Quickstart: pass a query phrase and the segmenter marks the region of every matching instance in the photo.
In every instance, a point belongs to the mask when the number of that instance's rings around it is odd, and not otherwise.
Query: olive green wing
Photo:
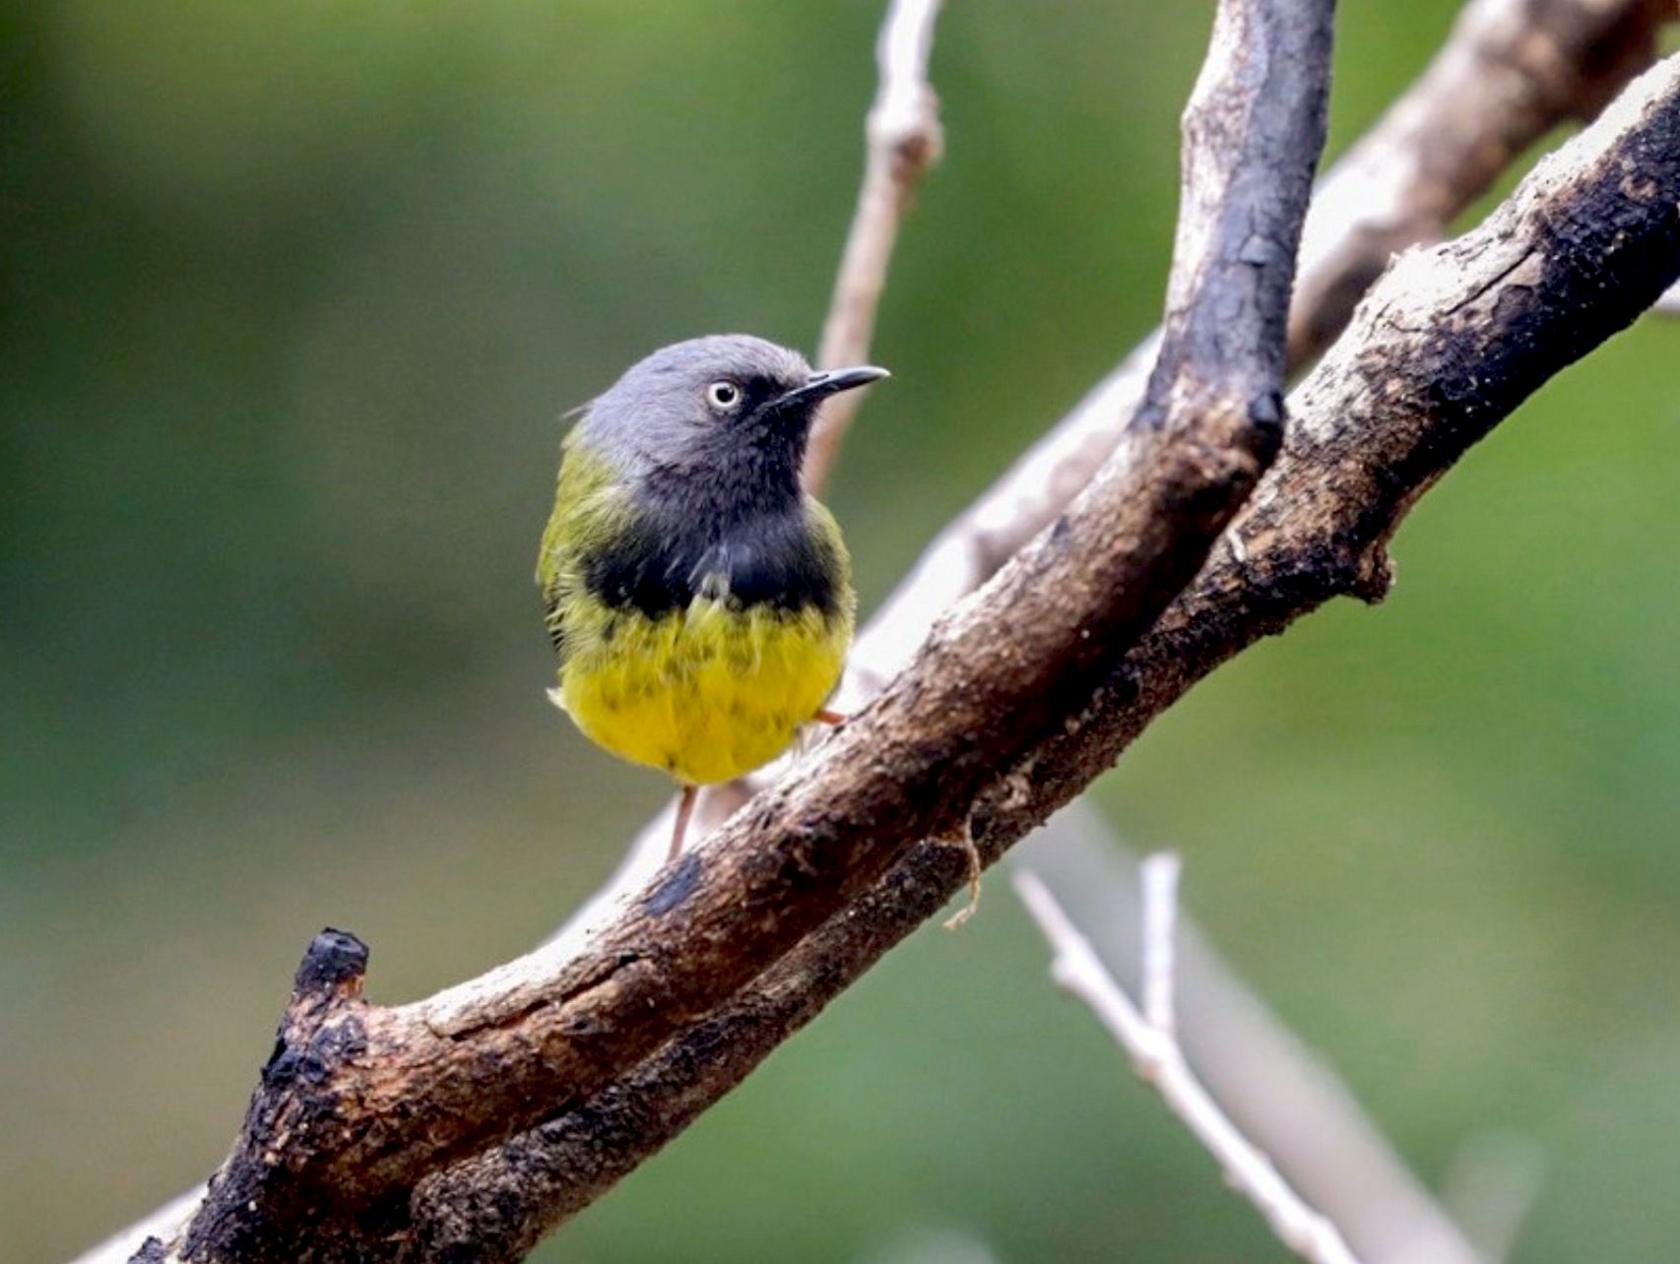
[[[542,535],[535,577],[542,598],[545,624],[553,648],[563,663],[565,658],[564,612],[565,574],[567,567],[563,540],[565,535],[564,465],[562,465],[561,478],[557,487],[556,500]]]
[[[568,437],[557,481],[555,504],[543,532],[536,569],[536,580],[542,597],[546,628],[563,670],[572,647],[568,637],[567,608],[584,596],[582,575],[591,549],[600,547],[610,540],[616,522],[622,518],[622,498],[615,484],[611,466]]]
[[[542,594],[545,626],[554,651],[563,665],[567,657],[564,614],[560,583],[557,572],[548,569],[540,569],[538,579]]]

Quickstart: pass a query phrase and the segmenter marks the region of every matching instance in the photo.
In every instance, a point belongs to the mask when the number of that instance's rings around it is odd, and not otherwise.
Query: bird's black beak
[[[887,369],[873,366],[859,366],[814,373],[804,384],[785,393],[776,400],[776,408],[809,406],[831,395],[863,386],[891,376]]]

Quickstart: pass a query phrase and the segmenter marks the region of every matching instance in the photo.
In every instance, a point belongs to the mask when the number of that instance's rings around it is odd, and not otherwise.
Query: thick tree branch
[[[1413,504],[1469,448],[1550,377],[1632,322],[1680,273],[1680,58],[1671,57],[1636,81],[1592,127],[1542,163],[1484,225],[1454,242],[1402,254],[1361,305],[1349,330],[1293,396],[1293,424],[1281,455],[1209,566],[1119,667],[1080,722],[1041,751],[1036,770],[1045,794],[1055,782],[1108,766],[1149,720],[1225,659],[1342,593],[1378,600],[1390,581],[1385,543]]]
[[[1589,119],[1654,57],[1658,29],[1678,16],[1671,0],[1470,0],[1446,43],[1422,76],[1386,112],[1381,123],[1344,155],[1316,193],[1302,246],[1301,272],[1290,332],[1292,360],[1300,364],[1321,352],[1344,326],[1358,300],[1396,252],[1412,244],[1436,241],[1457,215],[1537,139],[1568,118]]]
[[[392,1199],[439,1166],[541,1121],[554,1104],[583,1101],[730,997],[841,909],[923,838],[966,838],[970,809],[997,769],[1057,731],[1124,646],[1135,641],[1198,568],[1274,452],[1281,428],[1282,343],[1296,246],[1323,130],[1330,33],[1330,2],[1273,7],[1255,0],[1225,0],[1186,120],[1185,194],[1161,357],[1123,459],[1106,467],[1056,524],[936,630],[914,663],[877,701],[701,851],[682,857],[573,960],[540,952],[419,1004],[379,1009],[348,995],[286,1026],[240,1137],[184,1237],[185,1257],[203,1261],[327,1259],[334,1219],[377,1221]]]
[[[936,842],[920,844],[915,865],[900,864],[737,995],[584,1104],[564,1109],[534,1129],[420,1183],[412,1204],[415,1261],[471,1260],[475,1264],[508,1264],[521,1258],[545,1234],[600,1197],[742,1081],[772,1051],[813,1018],[879,956],[922,921],[936,914],[967,877],[968,865],[961,850]],[[908,909],[926,910],[925,916],[906,922]]]
[[[976,816],[975,837],[985,857],[1106,768],[1153,717],[1224,660],[1342,592],[1376,599],[1387,585],[1386,540],[1413,503],[1474,443],[1544,381],[1637,317],[1680,272],[1680,58],[1671,58],[1639,80],[1591,129],[1541,165],[1486,225],[1454,242],[1402,256],[1362,305],[1353,325],[1295,396],[1286,447],[1202,576],[1125,659],[1081,719],[1021,763]],[[886,879],[914,891],[917,877],[934,873],[932,859],[918,851]],[[948,881],[937,892],[948,899],[959,884]]]
[[[943,145],[936,98],[926,75],[940,0],[894,0],[876,43],[879,91],[866,119],[866,167],[818,350],[818,367],[831,368],[867,362],[878,307],[899,228],[926,170],[937,160]],[[820,494],[836,461],[839,448],[867,393],[859,390],[831,398],[823,406],[812,432],[802,475],[807,490]]]
[[[1325,178],[1307,221],[1291,318],[1290,365],[1300,367],[1343,327],[1358,298],[1397,250],[1437,238],[1521,152],[1567,118],[1590,115],[1651,60],[1656,28],[1676,16],[1669,0],[1474,0],[1422,76]],[[902,668],[938,617],[985,580],[1026,542],[1047,526],[1114,450],[1126,422],[1140,406],[1158,332],[1123,361],[964,514],[943,530],[863,632],[850,658],[841,707],[856,708]]]
[[[1485,225],[1455,242],[1405,256],[1370,296],[1355,324],[1292,400],[1292,422],[1283,452],[1212,562],[1114,673],[1080,720],[996,782],[973,821],[973,837],[986,863],[1109,764],[1150,719],[1224,659],[1344,590],[1376,596],[1382,543],[1410,506],[1465,450],[1548,378],[1633,319],[1680,268],[1680,62],[1672,58],[1636,84],[1598,124],[1544,163]],[[966,879],[963,858],[947,845],[919,843],[852,904],[754,982],[597,1098],[421,1188],[419,1220],[447,1239],[473,1221],[472,1199],[518,1201],[535,1184],[555,1220],[581,1207],[718,1099],[904,936],[938,912]],[[1463,1256],[1448,1225],[1430,1231]]]

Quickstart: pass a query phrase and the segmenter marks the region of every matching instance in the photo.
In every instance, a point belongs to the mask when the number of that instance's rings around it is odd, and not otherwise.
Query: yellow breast
[[[684,609],[653,619],[633,610],[568,610],[567,633],[578,647],[567,659],[554,697],[590,739],[624,758],[666,771],[688,785],[730,780],[770,761],[788,746],[800,726],[811,721],[837,683],[852,631],[849,612],[826,617],[814,608],[785,612],[763,604],[742,609],[727,600],[699,595]]]

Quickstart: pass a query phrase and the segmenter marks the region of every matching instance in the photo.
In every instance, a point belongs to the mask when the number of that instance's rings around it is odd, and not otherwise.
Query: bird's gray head
[[[631,367],[614,385],[590,404],[573,440],[654,495],[675,494],[687,498],[708,487],[727,497],[797,495],[798,475],[815,409],[823,398],[888,376],[885,370],[869,366],[816,373],[799,353],[752,336],[731,334],[699,338],[663,347]]]

